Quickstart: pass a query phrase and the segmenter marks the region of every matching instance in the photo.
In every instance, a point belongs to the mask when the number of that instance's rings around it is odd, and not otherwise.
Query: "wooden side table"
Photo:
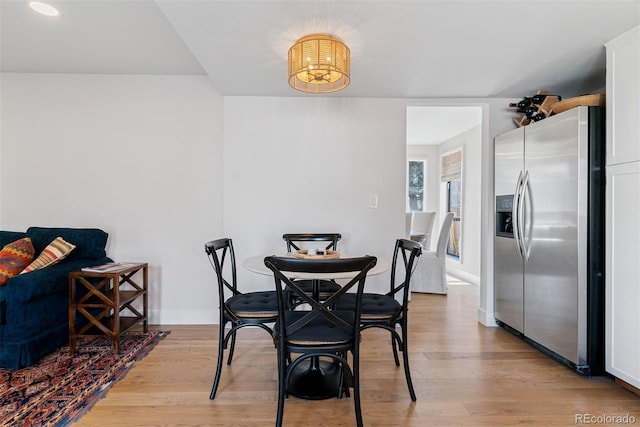
[[[144,332],[148,332],[148,263],[115,263],[108,268],[74,271],[69,274],[69,347],[71,354],[75,353],[77,338],[106,335],[113,340],[114,352],[119,354],[120,346],[120,334],[142,323]],[[142,311],[133,306],[133,302],[142,297]],[[82,323],[78,329],[77,319]]]

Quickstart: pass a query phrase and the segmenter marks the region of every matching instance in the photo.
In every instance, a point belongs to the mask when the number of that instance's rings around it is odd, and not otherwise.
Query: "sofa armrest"
[[[61,293],[68,293],[68,274],[73,271],[78,270],[85,267],[98,265],[113,261],[107,257],[97,259],[80,259],[65,261],[55,265],[16,276],[8,280],[7,284],[2,288],[4,295],[4,299],[8,305],[25,303],[34,300],[45,298],[50,295]]]

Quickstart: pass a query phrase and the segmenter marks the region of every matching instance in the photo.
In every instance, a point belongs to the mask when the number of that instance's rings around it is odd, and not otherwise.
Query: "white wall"
[[[232,237],[239,260],[255,255],[285,252],[282,234],[288,232],[340,232],[343,237],[339,245],[340,252],[391,257],[396,238],[404,236],[405,182],[406,101],[395,99],[367,99],[316,97],[273,98],[267,97],[224,97],[224,230],[228,237]],[[273,286],[272,279],[239,269],[239,277],[252,283],[255,288]],[[388,275],[368,278],[369,289],[375,290],[388,285]],[[370,194],[378,194],[379,208],[369,208]]]
[[[213,274],[202,250],[204,241],[226,235],[234,238],[239,259],[285,249],[280,234],[289,231],[342,231],[341,251],[390,257],[394,240],[405,232],[406,105],[478,105],[483,107],[481,166],[481,280],[478,319],[485,324],[493,323],[493,136],[513,128],[507,99],[483,100],[471,99],[439,100],[361,99],[329,97],[264,98],[260,97],[220,97],[206,77],[14,74],[0,74],[0,229],[22,230],[31,225],[51,226],[100,227],[110,233],[107,251],[116,260],[142,260],[150,262],[151,283],[150,302],[152,323],[216,323],[217,302],[212,287]],[[271,280],[239,268],[241,279],[254,281],[254,287],[271,286]],[[379,208],[369,209],[369,194],[379,194]],[[369,281],[374,286],[382,286],[387,276]]]
[[[147,261],[150,265],[150,319],[152,323],[212,323],[216,317],[211,267],[206,262],[203,245],[207,239],[220,235],[222,228],[221,160],[222,142],[222,100],[206,77],[18,74],[1,74],[1,78],[0,213],[0,229],[24,230],[29,226],[99,227],[110,233],[107,252],[112,258],[122,261]]]
[[[512,121],[513,111],[507,107],[511,99],[459,99],[415,100],[300,97],[296,98],[226,97],[224,112],[224,233],[233,237],[239,258],[274,252],[285,247],[280,235],[285,232],[316,231],[341,231],[345,237],[341,245],[342,250],[354,253],[365,252],[381,256],[390,256],[393,240],[404,233],[405,212],[406,136],[406,105],[453,106],[478,106],[483,109],[482,142],[467,158],[474,176],[481,177],[472,187],[480,193],[480,206],[472,224],[476,224],[480,233],[480,300],[478,306],[478,320],[485,325],[495,325],[493,310],[493,246],[494,224],[493,165],[493,137],[515,127]],[[259,277],[241,268],[238,272],[242,280],[251,281],[255,288],[272,285],[268,277]],[[379,194],[380,206],[377,210],[368,208],[368,199],[371,192]],[[369,282],[372,286],[381,287],[385,277],[375,277]]]
[[[452,274],[457,275],[476,284],[480,284],[481,222],[481,183],[481,171],[482,165],[480,161],[482,149],[482,126],[477,126],[439,145],[439,156],[462,149],[462,193],[463,197],[461,219],[461,252],[459,260],[447,258],[447,268]],[[441,224],[443,216],[439,215],[436,219],[436,224]],[[446,203],[442,195],[442,203]]]

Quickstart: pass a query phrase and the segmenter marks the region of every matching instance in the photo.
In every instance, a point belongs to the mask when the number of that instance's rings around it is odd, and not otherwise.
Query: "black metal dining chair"
[[[363,425],[361,408],[359,383],[360,305],[367,273],[375,266],[377,258],[369,256],[352,258],[321,260],[312,260],[273,256],[264,258],[265,265],[273,271],[278,304],[279,318],[274,327],[274,342],[277,348],[278,368],[278,404],[276,426],[282,426],[285,398],[289,393],[299,397],[314,398],[299,395],[291,390],[303,387],[294,383],[310,379],[310,387],[317,386],[318,379],[326,374],[321,371],[320,358],[329,358],[337,368],[332,370],[337,377],[335,396],[339,397],[352,386],[356,418],[356,422],[359,427]],[[290,276],[301,272],[313,274],[352,273],[353,277],[334,294],[321,302],[310,297]],[[353,299],[354,305],[352,309],[340,310],[331,308],[335,301],[353,287],[357,287]],[[309,305],[309,309],[289,310],[285,298],[285,289],[293,293]],[[349,351],[352,355],[352,364],[347,361]]]
[[[340,233],[284,233],[283,238],[287,245],[287,251],[291,252],[294,250],[301,250],[302,248],[301,242],[322,242],[325,250],[337,250],[337,245],[341,238],[342,237]]]
[[[303,250],[304,244],[314,243],[321,244],[324,250],[330,250],[337,251],[338,242],[342,237],[340,233],[286,233],[282,236],[286,244],[288,252]],[[332,280],[321,280],[316,283],[315,290],[312,281],[303,279],[298,281],[298,286],[315,299],[322,301],[340,289],[340,285]],[[301,299],[290,293],[289,296],[289,307],[293,308],[302,303]]]
[[[224,351],[231,341],[228,354],[227,365],[231,365],[235,348],[236,332],[243,327],[260,327],[272,335],[273,331],[267,324],[275,323],[278,315],[278,307],[276,291],[262,291],[242,293],[238,290],[235,255],[231,238],[223,238],[205,243],[205,251],[216,274],[219,300],[219,322],[218,355],[215,378],[210,395],[210,399],[214,399],[219,385],[224,357]],[[232,326],[225,335],[225,330],[228,323]]]
[[[412,401],[417,401],[410,373],[408,354],[408,312],[411,278],[417,262],[422,252],[422,247],[420,243],[404,239],[397,239],[395,244],[391,268],[391,274],[389,292],[384,294],[372,293],[365,293],[362,298],[361,330],[375,327],[387,330],[391,333],[393,354],[396,366],[400,365],[398,351],[403,352],[403,362],[406,380]],[[345,294],[338,299],[334,307],[339,310],[352,309],[357,305],[357,298],[352,294]],[[397,324],[400,328],[400,335],[396,329]],[[400,269],[403,274],[398,274]]]

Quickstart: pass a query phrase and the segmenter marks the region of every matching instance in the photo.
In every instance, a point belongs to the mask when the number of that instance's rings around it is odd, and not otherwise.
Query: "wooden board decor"
[[[336,259],[340,257],[340,253],[336,251],[332,250],[326,250],[324,254],[308,254],[308,249],[302,249],[294,253],[295,258],[310,259],[316,260],[331,259]]]
[[[560,113],[575,107],[580,106],[604,106],[606,101],[605,94],[590,94],[567,99],[553,104],[552,109],[552,113]]]

